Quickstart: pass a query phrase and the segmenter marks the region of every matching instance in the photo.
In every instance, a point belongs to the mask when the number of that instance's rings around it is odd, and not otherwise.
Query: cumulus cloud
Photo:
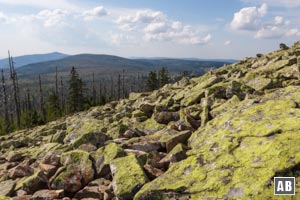
[[[62,25],[66,23],[64,20],[66,16],[67,17],[70,13],[66,10],[56,9],[54,10],[43,10],[39,12],[36,16],[37,19],[40,19],[44,21],[44,27],[52,27],[58,25]]]
[[[44,8],[51,9],[59,9],[57,8],[63,9],[61,8],[68,9],[78,9],[78,7],[67,0],[0,0],[0,4],[4,4],[16,6],[27,6]]]
[[[271,6],[283,7],[292,8],[296,7],[300,7],[300,0],[241,0],[244,2],[248,3],[252,3],[252,4],[254,3],[259,4],[266,3]]]
[[[130,31],[135,30],[140,31],[144,34],[143,39],[146,41],[170,41],[175,42],[181,44],[191,44],[195,45],[206,44],[210,42],[212,37],[210,34],[206,34],[203,36],[200,35],[200,31],[194,28],[189,25],[184,25],[180,22],[171,20],[163,13],[158,11],[146,10],[141,10],[132,15],[120,16],[116,22],[119,26],[120,29]]]
[[[8,18],[4,13],[0,12],[0,23],[7,23],[9,19]]]
[[[280,28],[276,26],[271,26],[273,25],[264,27],[257,32],[255,36],[255,38],[266,39],[281,38],[285,34],[284,30],[283,30]]]
[[[156,11],[146,10],[136,11],[135,15],[131,15],[121,16],[116,21],[120,28],[124,30],[132,30],[137,27],[137,25],[141,24],[145,24],[149,23],[158,22],[164,21],[166,17],[164,16],[162,12]]]
[[[264,25],[259,29],[255,35],[255,38],[262,39],[269,39],[280,38],[284,36],[294,36],[298,34],[293,34],[293,31],[291,31],[296,29],[292,29],[288,26],[290,25],[290,21],[289,20],[285,20],[282,16],[276,16],[273,21],[274,22],[270,23]]]
[[[108,13],[104,7],[103,6],[99,6],[94,8],[90,10],[88,10],[83,12],[84,19],[88,21],[100,17],[107,15],[108,15]]]
[[[243,8],[238,12],[235,13],[234,16],[233,20],[231,22],[230,27],[235,30],[257,30],[259,27],[260,26],[262,17],[264,17],[267,13],[268,8],[267,4],[263,3],[260,8],[254,7],[249,7]]]
[[[296,28],[292,28],[294,29],[291,29],[286,32],[286,36],[289,37],[293,36],[300,37],[300,30]]]
[[[223,43],[225,44],[223,45],[228,46],[232,44],[232,41],[230,40],[228,40]]]

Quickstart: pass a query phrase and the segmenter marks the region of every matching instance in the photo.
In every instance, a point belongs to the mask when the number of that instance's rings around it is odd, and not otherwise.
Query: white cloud
[[[192,44],[194,45],[207,44],[212,38],[210,34],[206,34],[205,36],[201,36],[200,33],[201,31],[196,28],[194,28],[189,25],[184,25],[180,22],[171,20],[163,13],[158,11],[146,10],[142,10],[130,15],[120,16],[116,22],[119,26],[120,29],[130,31],[134,30],[140,32],[144,34],[143,39],[146,41],[168,41],[175,42],[181,44],[188,44],[186,45]]]
[[[225,44],[223,45],[228,46],[232,44],[232,41],[230,40],[228,40],[223,43]]]
[[[7,23],[9,19],[8,18],[4,13],[0,12],[0,23]]]
[[[286,32],[286,36],[289,37],[294,37],[292,36],[300,37],[300,30],[296,28],[292,28],[294,29],[291,29]]]
[[[261,27],[257,32],[255,36],[255,38],[262,39],[269,39],[280,38],[285,36],[289,37],[290,36],[297,36],[298,32],[297,33],[297,29],[291,28],[289,27],[290,23],[290,21],[289,20],[285,20],[282,16],[276,16],[273,21],[272,23],[266,24]]]
[[[259,27],[260,26],[262,17],[266,15],[268,7],[267,4],[262,4],[260,8],[254,7],[250,7],[242,8],[240,11],[235,13],[234,16],[234,17],[230,25],[232,29],[237,30],[257,30]]]
[[[284,30],[276,26],[271,25],[269,26],[264,27],[257,32],[255,36],[255,38],[264,39],[268,39],[281,38],[285,34]]]
[[[120,16],[116,21],[120,28],[124,30],[133,30],[139,24],[145,24],[155,22],[161,22],[165,20],[166,18],[163,14],[162,12],[149,10],[139,10],[141,11],[137,11],[134,15]]]
[[[300,0],[241,0],[244,2],[249,3],[253,3],[251,4],[255,3],[257,4],[266,3],[271,6],[284,7],[292,8],[299,7],[300,7]]]
[[[274,19],[274,24],[277,25],[281,25],[284,21],[282,16],[276,16]]]
[[[61,8],[70,9],[77,9],[78,7],[71,3],[67,0],[0,0],[0,4],[4,4],[18,6],[25,6],[38,7],[52,9],[59,9],[57,8],[63,9]]]
[[[90,10],[88,10],[83,12],[84,19],[88,21],[100,17],[107,15],[108,15],[108,13],[104,7],[103,6],[99,6],[94,8]]]
[[[58,25],[63,25],[67,23],[67,22],[64,21],[65,17],[67,17],[70,13],[66,10],[57,9],[53,10],[43,10],[39,12],[36,16],[37,19],[40,19],[44,21],[44,27],[52,27]]]

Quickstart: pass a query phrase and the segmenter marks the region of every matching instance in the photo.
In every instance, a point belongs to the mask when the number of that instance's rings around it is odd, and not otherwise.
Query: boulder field
[[[158,90],[148,93],[131,93],[129,98],[90,109],[29,130],[23,130],[0,137],[0,199],[32,200],[49,199],[98,199],[143,200],[178,199],[182,200],[195,199],[275,199],[273,178],[279,176],[289,176],[296,177],[296,199],[300,198],[299,182],[300,174],[300,43],[296,42],[292,47],[279,50],[252,58],[245,58],[237,63],[209,71],[201,77],[183,79],[173,84],[169,84]],[[292,199],[292,196],[282,196],[277,199]]]

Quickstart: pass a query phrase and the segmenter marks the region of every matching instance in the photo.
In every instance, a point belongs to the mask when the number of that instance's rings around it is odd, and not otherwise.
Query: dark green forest
[[[116,73],[111,73],[105,76],[96,75],[91,71],[87,77],[86,70],[83,75],[74,67],[70,67],[69,72],[58,72],[57,66],[51,78],[49,78],[49,74],[41,74],[31,77],[30,84],[23,78],[18,78],[18,73],[14,66],[13,58],[9,55],[9,70],[2,70],[1,77],[1,96],[0,135],[3,135],[13,131],[44,124],[48,122],[73,113],[89,109],[91,107],[99,105],[103,105],[108,102],[127,98],[131,92],[149,92],[157,89],[171,82],[177,81],[184,76],[192,75],[185,71],[174,73],[170,73],[167,67],[162,67],[157,70],[152,70],[147,73],[138,72],[134,74],[123,69]],[[85,81],[82,77],[86,77]]]

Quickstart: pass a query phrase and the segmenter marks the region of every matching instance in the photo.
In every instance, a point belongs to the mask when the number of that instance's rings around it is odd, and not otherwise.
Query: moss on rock
[[[125,157],[115,159],[111,161],[110,166],[111,171],[113,175],[113,186],[114,192],[118,198],[123,199],[131,199],[133,198],[135,194],[143,185],[149,181],[138,161],[134,155],[130,155]]]

